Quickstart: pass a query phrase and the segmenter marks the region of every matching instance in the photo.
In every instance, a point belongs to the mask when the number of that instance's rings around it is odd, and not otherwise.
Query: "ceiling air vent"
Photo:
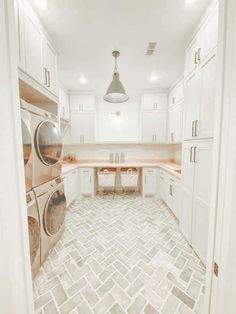
[[[157,42],[149,42],[146,52],[146,55],[153,55],[155,53],[156,49]]]

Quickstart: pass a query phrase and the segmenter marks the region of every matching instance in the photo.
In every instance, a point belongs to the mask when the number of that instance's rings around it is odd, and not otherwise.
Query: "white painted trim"
[[[0,188],[0,280],[0,313],[19,314],[33,314],[33,298],[29,247],[26,204],[25,198],[24,171],[21,132],[19,96],[18,93],[18,83],[16,33],[14,11],[14,4],[13,0],[1,0],[0,5],[0,58],[1,62],[0,81],[0,140],[1,144],[0,157],[0,171],[1,175]]]

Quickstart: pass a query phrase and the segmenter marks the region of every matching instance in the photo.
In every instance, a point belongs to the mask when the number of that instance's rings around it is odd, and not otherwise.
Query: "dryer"
[[[33,191],[29,191],[26,195],[27,203],[28,225],[29,238],[30,254],[32,274],[33,279],[37,273],[37,272],[41,265],[41,258],[40,254],[41,246],[41,229],[40,224],[39,213],[35,195]]]
[[[59,122],[57,116],[53,114],[32,105],[21,100],[21,102],[27,106],[31,121],[31,134],[34,144],[32,147],[32,160],[33,164],[32,179],[32,186],[34,187],[38,186],[55,178],[61,175],[62,163],[62,138],[59,126]]]
[[[31,126],[31,116],[28,110],[27,103],[23,102],[21,104],[21,127],[22,131],[23,151],[24,166],[25,178],[25,182],[26,192],[32,189],[33,167],[32,163],[33,163],[32,143]]]
[[[38,207],[39,211],[39,215],[41,223],[41,231],[40,229],[41,237],[41,264],[45,261],[53,248],[60,238],[64,230],[65,224],[66,203],[66,199],[64,191],[64,187],[63,182],[61,177],[59,177],[39,186],[34,189],[37,200]]]

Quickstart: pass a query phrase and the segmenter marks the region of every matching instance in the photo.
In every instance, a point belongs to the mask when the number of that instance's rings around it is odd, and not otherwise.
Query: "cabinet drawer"
[[[79,173],[82,174],[93,174],[94,171],[93,168],[81,168],[80,170],[79,168]]]
[[[156,174],[158,170],[157,168],[143,168],[143,173],[146,174]]]

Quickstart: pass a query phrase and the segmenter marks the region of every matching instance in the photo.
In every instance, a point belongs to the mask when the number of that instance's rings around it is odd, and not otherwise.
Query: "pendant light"
[[[113,50],[112,55],[115,59],[115,66],[113,75],[113,79],[109,86],[105,95],[103,98],[106,101],[112,103],[121,103],[126,102],[129,98],[129,97],[126,93],[124,88],[119,78],[119,74],[117,68],[117,58],[119,57],[120,53],[119,51],[114,51]]]

